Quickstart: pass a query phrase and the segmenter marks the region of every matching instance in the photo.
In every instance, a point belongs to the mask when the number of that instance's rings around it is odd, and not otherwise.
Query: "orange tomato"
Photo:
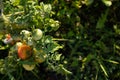
[[[24,44],[24,45],[19,46],[18,49],[18,57],[23,60],[28,59],[30,56],[31,58],[32,52],[32,48],[29,46]]]

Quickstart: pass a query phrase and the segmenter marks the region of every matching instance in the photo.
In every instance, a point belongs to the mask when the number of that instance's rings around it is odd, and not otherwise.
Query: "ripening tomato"
[[[18,47],[18,57],[23,60],[27,59],[32,55],[32,51],[33,51],[31,47],[27,45],[24,44]]]

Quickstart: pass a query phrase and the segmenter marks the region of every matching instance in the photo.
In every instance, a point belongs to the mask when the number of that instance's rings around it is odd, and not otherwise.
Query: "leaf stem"
[[[64,39],[54,38],[51,40],[56,41],[68,41],[73,42],[75,40]]]

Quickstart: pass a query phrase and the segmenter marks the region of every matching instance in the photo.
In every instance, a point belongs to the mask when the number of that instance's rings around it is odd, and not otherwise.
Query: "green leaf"
[[[56,60],[59,61],[61,57],[62,54],[56,54]]]
[[[85,3],[87,6],[92,4],[94,1],[95,0],[85,0]]]
[[[108,8],[105,13],[101,15],[101,16],[97,22],[96,28],[99,29],[103,28],[105,23],[107,19],[108,12]]]
[[[59,63],[57,72],[62,74],[66,74],[64,75],[68,74],[72,74],[73,73],[69,71],[65,68],[64,67],[61,63],[60,65]]]
[[[0,45],[0,50],[4,50],[9,48],[9,45],[3,46]]]
[[[20,2],[20,0],[10,0],[13,5],[14,6],[18,6]]]
[[[95,56],[91,54],[90,54],[82,60],[84,61],[82,62],[86,63],[90,62],[92,58],[93,59]]]
[[[45,6],[44,4],[44,11],[46,12],[50,12],[52,10],[52,6],[50,4],[46,4]]]
[[[62,48],[64,47],[57,44],[56,44],[52,46],[53,50],[52,48],[52,52],[54,52],[60,49],[61,48]]]
[[[47,19],[50,21],[46,23],[49,23],[49,27],[51,27],[46,31],[56,31],[59,27],[59,21],[57,21],[53,19]]]
[[[120,46],[119,45],[115,45],[115,48],[119,50],[120,50]]]
[[[54,42],[52,40],[53,37],[48,35],[44,37],[43,42],[47,43],[46,44]]]
[[[120,34],[120,29],[119,29],[117,24],[112,26],[114,27],[114,29],[116,34]]]
[[[28,0],[20,0],[20,4],[24,6],[25,6]]]
[[[107,47],[105,43],[99,40],[97,42],[96,40],[95,46],[99,48],[99,49],[105,53],[108,53],[109,52],[109,48]]]
[[[112,1],[110,0],[102,0],[103,3],[107,6],[111,6],[112,5]]]
[[[63,46],[58,45],[60,44],[54,43],[50,43],[49,45],[48,43],[46,50],[49,52],[53,53],[61,48],[63,48]]]

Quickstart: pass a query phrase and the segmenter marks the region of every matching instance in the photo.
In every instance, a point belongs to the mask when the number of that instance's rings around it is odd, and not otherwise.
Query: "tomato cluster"
[[[45,57],[43,53],[45,52],[41,49],[36,49],[36,48],[35,44],[32,43],[34,43],[42,38],[42,31],[39,29],[35,29],[32,31],[32,35],[31,32],[26,30],[22,30],[21,33],[24,38],[20,37],[22,38],[19,40],[17,40],[13,39],[11,35],[10,34],[6,34],[5,38],[6,37],[3,41],[5,44],[11,45],[15,47],[14,51],[15,50],[17,54],[17,58],[24,62],[24,61],[28,61],[30,63],[29,59],[30,61],[32,58],[32,64],[25,63],[22,63],[22,65],[25,70],[29,70],[29,71],[34,69],[36,65],[36,63],[41,63],[45,61]]]

